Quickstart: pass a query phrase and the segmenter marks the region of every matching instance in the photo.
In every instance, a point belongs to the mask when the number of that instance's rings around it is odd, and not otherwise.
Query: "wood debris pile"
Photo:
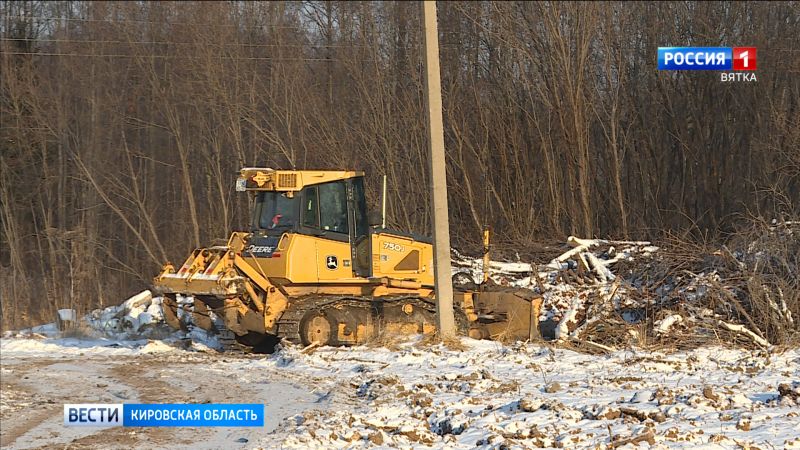
[[[544,339],[557,341],[589,351],[609,351],[629,346],[652,347],[692,348],[708,344],[718,344],[757,348],[796,342],[800,332],[800,222],[785,222],[756,226],[718,246],[668,239],[656,247],[647,242],[568,238],[569,249],[545,265],[492,262],[492,277],[497,283],[531,288],[543,294],[544,302],[540,328]],[[469,266],[461,257],[461,268]],[[473,273],[477,275],[476,265],[472,264]]]

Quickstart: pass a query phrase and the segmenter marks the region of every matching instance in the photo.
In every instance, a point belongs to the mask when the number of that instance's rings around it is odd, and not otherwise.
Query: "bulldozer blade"
[[[192,315],[193,323],[204,330],[209,331],[214,331],[215,329],[213,322],[210,316],[210,311],[205,303],[195,297],[194,302],[194,306]]]
[[[525,289],[517,289],[497,286],[478,294],[475,300],[477,308],[485,313],[477,317],[482,329],[474,334],[482,337],[525,340],[526,339],[535,340],[539,338],[540,334],[538,319],[542,302],[541,296]]]
[[[162,309],[165,321],[168,325],[177,330],[187,331],[186,326],[180,320],[178,316],[178,305],[174,296],[167,296],[169,295],[163,297],[162,305]]]

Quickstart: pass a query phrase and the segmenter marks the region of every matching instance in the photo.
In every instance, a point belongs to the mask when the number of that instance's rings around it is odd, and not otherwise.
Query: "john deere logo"
[[[326,267],[330,270],[334,270],[338,268],[338,261],[336,256],[331,255],[326,257]]]

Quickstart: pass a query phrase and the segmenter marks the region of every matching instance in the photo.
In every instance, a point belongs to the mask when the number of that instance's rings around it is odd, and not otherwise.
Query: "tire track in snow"
[[[163,365],[170,363],[159,358],[138,357],[129,359],[126,363],[113,365],[106,373],[120,384],[128,386],[135,391],[135,396],[128,398],[121,398],[119,402],[160,403],[191,403],[195,394],[191,394],[162,380]],[[153,427],[149,428],[135,428],[113,427],[70,441],[70,448],[106,448],[110,445],[119,444],[121,448],[146,448],[171,447],[177,444],[190,444],[200,435],[206,434],[205,430]]]
[[[41,395],[34,386],[30,386],[31,381],[25,380],[38,380],[42,377],[37,373],[61,361],[57,360],[38,360],[31,361],[23,359],[3,366],[3,374],[0,378],[0,390],[2,394],[3,411],[0,415],[0,420],[3,424],[0,428],[0,447],[8,447],[15,443],[19,438],[38,426],[50,417],[54,417],[62,412],[61,405],[51,399]],[[44,405],[44,409],[33,409]]]

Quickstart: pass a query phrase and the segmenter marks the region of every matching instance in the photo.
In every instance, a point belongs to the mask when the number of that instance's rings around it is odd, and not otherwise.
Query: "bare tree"
[[[146,287],[162,262],[181,260],[191,248],[225,238],[232,229],[247,229],[250,204],[231,189],[238,169],[245,165],[323,169],[365,169],[372,208],[377,205],[381,174],[389,179],[389,224],[407,231],[429,233],[421,42],[421,9],[414,2],[360,3],[334,1],[239,3],[3,1],[0,6],[0,324],[4,329],[49,320],[57,307],[95,308]],[[794,43],[800,15],[792,3],[615,3],[443,2],[439,4],[442,77],[452,234],[455,247],[478,248],[483,225],[494,227],[499,245],[521,252],[538,242],[571,234],[649,237],[668,231],[700,235],[723,235],[744,215],[787,216],[800,210],[799,79]],[[654,66],[654,48],[665,45],[734,45],[745,41],[759,48],[758,83],[722,83],[711,73],[658,72]]]

